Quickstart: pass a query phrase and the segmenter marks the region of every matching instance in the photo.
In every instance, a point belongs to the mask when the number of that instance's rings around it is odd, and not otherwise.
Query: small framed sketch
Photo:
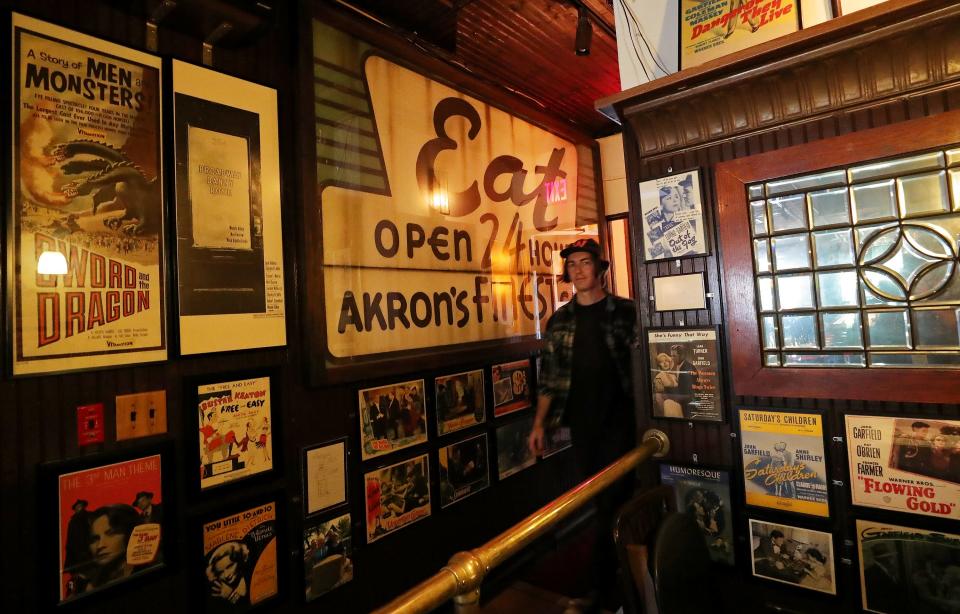
[[[202,598],[207,612],[245,612],[280,595],[282,585],[280,581],[283,551],[278,544],[282,537],[279,527],[282,520],[278,508],[281,497],[276,493],[268,498],[245,504],[228,513],[220,512],[202,522],[202,568],[196,576],[202,584]]]
[[[353,579],[352,545],[352,530],[351,517],[349,513],[305,526],[303,533],[303,551],[305,594],[305,601],[309,602],[346,583]]]
[[[647,329],[647,343],[652,414],[658,418],[669,418],[693,421],[722,422],[724,418],[721,388],[721,373],[718,327],[679,328]]]
[[[367,544],[371,543],[406,526],[431,515],[431,502],[428,454],[423,454],[364,474],[367,519],[366,532]]]
[[[342,438],[335,441],[303,448],[302,464],[304,516],[309,517],[346,502],[348,490],[347,481],[347,438]]]
[[[648,262],[708,254],[706,218],[704,211],[699,169],[688,171],[640,183],[641,214],[644,262]]]
[[[704,277],[702,272],[687,274],[653,277],[654,310],[658,312],[671,311],[702,310],[707,308],[707,304]]]
[[[749,519],[751,543],[751,567],[754,576],[788,584],[815,591],[836,595],[836,576],[834,560],[833,536],[829,533],[777,523]]]
[[[486,417],[485,410],[484,373],[482,369],[437,377],[435,381],[435,392],[438,435],[442,435],[485,422]]]
[[[423,393],[424,389],[424,380],[420,379],[371,388],[358,391],[361,449],[363,461],[422,443],[427,441],[425,406]]]
[[[493,393],[494,397],[494,416],[497,417],[531,407],[530,372],[530,359],[517,361],[495,365],[492,368]]]
[[[195,385],[194,389],[198,431],[198,450],[201,492],[274,470],[274,422],[272,414],[272,378],[268,375]]]
[[[41,469],[42,500],[46,502],[41,533],[46,542],[44,549],[56,563],[45,565],[43,581],[50,586],[50,605],[63,605],[129,583],[167,566],[169,559],[169,545],[178,539],[170,535],[171,501],[170,445],[167,441],[117,454],[91,456],[45,465]]]
[[[485,433],[444,447],[439,449],[440,501],[442,508],[482,490],[490,486],[490,477],[488,455],[487,435]]]

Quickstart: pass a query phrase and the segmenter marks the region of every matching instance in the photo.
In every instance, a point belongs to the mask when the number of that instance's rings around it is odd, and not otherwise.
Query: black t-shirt
[[[602,300],[590,305],[576,305],[575,314],[576,321],[571,374],[571,385],[565,413],[574,438],[590,445],[603,439],[605,434],[629,426],[629,414],[617,369],[604,337],[602,322],[606,316],[606,301]]]

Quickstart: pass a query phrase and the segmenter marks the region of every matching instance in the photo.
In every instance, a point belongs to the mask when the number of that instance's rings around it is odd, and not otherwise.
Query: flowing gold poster
[[[160,129],[160,59],[40,21],[13,14],[13,131],[14,139],[12,195],[13,238],[10,253],[16,275],[10,277],[13,327],[13,373],[19,375],[111,366],[165,359],[163,242],[164,230]]]

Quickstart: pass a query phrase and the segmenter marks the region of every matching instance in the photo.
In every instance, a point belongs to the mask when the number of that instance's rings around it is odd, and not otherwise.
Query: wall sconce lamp
[[[590,50],[593,32],[586,8],[582,5],[578,5],[578,16],[575,40],[575,53],[579,56],[586,56],[590,54]]]
[[[37,271],[39,274],[56,275],[66,275],[68,272],[68,265],[64,254],[58,251],[43,251],[39,257],[37,265]]]

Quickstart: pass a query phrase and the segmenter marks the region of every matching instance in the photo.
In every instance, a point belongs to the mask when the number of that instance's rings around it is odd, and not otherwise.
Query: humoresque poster
[[[276,502],[269,502],[244,511],[221,518],[203,525],[204,589],[207,611],[224,612],[243,612],[277,594],[279,589],[277,549],[277,523]]]
[[[181,353],[190,354],[285,345],[284,296],[276,90],[202,68],[174,60],[172,64],[176,177],[177,254]],[[232,333],[242,328],[242,335]]]
[[[271,419],[270,377],[262,377],[198,386],[198,405],[201,489],[209,488],[271,470],[273,466],[273,443]]]
[[[729,478],[729,472],[711,468],[661,464],[660,469],[661,484],[673,486],[678,510],[685,512],[695,520],[702,533],[712,560],[730,565],[734,564],[733,538]]]
[[[908,612],[941,613],[960,612],[960,535],[900,526],[881,522],[858,519],[856,523],[859,553],[862,605],[864,610],[881,614],[895,614]]]
[[[484,102],[382,57],[370,46],[315,20],[313,31],[315,89],[310,111],[316,126],[317,191],[323,224],[314,231],[322,236],[322,257],[307,265],[323,269],[321,286],[308,279],[308,294],[324,301],[324,311],[314,306],[318,327],[325,327],[326,355],[333,359],[533,335],[546,324],[557,303],[561,241],[541,239],[542,235],[575,227],[578,193],[578,146]],[[349,89],[366,95],[342,99],[324,81],[343,83],[346,75]]]
[[[848,456],[850,467],[852,502],[858,505],[944,518],[960,519],[960,421],[952,420],[846,415]]]
[[[13,127],[11,241],[8,252],[15,274],[8,280],[11,301],[13,372],[18,375],[121,365],[167,359],[164,323],[164,219],[161,141],[160,74],[162,59],[14,13],[13,22]],[[37,265],[43,252],[59,252],[67,263],[66,274],[40,273]]]
[[[747,504],[751,505],[825,517],[829,516],[826,464],[824,451],[822,417],[818,414],[740,409],[743,477]]]
[[[60,573],[59,602],[68,601],[129,580],[147,571],[161,567],[164,563],[162,545],[162,522],[163,498],[161,455],[157,454],[64,474],[58,477],[59,547]]]
[[[716,328],[701,329],[663,330],[647,329],[652,388],[653,416],[718,422],[723,420],[723,406],[720,390],[720,368]]]

